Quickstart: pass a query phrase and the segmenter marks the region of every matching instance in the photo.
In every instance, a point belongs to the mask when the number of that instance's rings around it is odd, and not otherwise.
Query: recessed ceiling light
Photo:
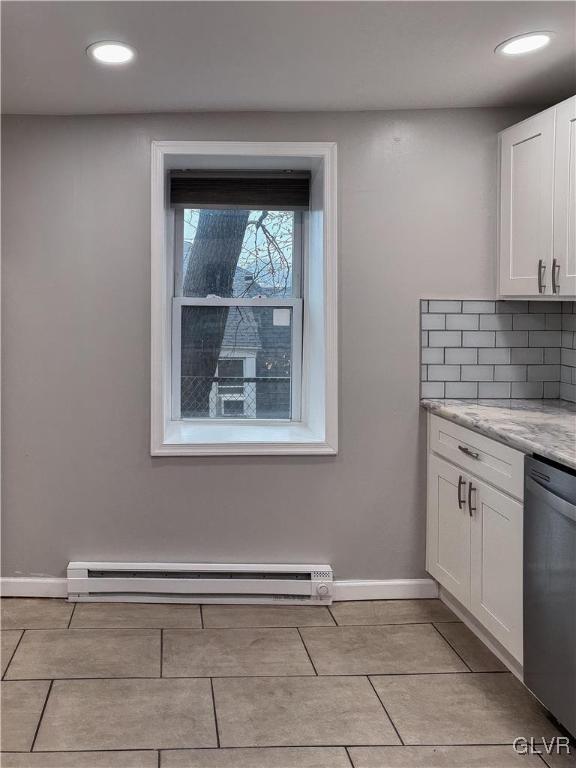
[[[554,33],[547,31],[540,31],[523,34],[513,37],[501,43],[495,48],[495,52],[508,56],[515,56],[534,52],[545,47],[549,44]]]
[[[126,64],[132,61],[135,56],[135,49],[124,43],[113,41],[100,41],[90,45],[86,50],[87,55],[99,63],[110,65],[115,65]]]

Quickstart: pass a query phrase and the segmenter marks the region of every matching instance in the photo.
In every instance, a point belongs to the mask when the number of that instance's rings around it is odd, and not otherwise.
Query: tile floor
[[[576,766],[576,757],[517,756],[510,744],[518,736],[546,738],[559,734],[536,701],[477,638],[438,600],[341,602],[329,607],[141,605],[137,604],[70,604],[65,601],[5,598],[1,606],[2,715],[1,768],[349,768],[566,768]]]

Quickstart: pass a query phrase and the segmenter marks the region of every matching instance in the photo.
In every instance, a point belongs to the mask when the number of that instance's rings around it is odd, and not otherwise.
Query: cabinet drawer
[[[429,418],[429,446],[431,451],[448,459],[455,464],[520,500],[523,499],[524,454],[503,444],[435,415],[431,414]]]

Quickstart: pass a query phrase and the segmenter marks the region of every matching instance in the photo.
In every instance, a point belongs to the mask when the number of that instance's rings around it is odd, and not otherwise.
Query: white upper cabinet
[[[503,131],[500,135],[500,220],[499,249],[499,295],[504,296],[570,296],[576,294],[576,256],[574,247],[576,211],[575,191],[576,169],[576,96]]]
[[[556,115],[554,214],[554,245],[552,271],[552,287],[556,289],[556,295],[576,295],[576,96],[556,106]]]

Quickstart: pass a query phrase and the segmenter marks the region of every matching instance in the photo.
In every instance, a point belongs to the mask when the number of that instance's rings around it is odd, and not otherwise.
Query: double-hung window
[[[282,154],[275,157],[276,144],[260,145],[265,157],[239,143],[185,142],[160,142],[153,144],[152,206],[152,454],[157,455],[336,453],[336,347],[335,216],[326,198],[335,185],[333,162],[334,145],[282,145]],[[309,155],[297,156],[293,148],[315,149]]]
[[[253,172],[176,172],[171,173],[171,204],[174,209],[174,289],[172,327],[172,415],[175,420],[233,419],[301,421],[303,303],[302,294],[303,265],[302,219],[309,205],[309,173]]]

